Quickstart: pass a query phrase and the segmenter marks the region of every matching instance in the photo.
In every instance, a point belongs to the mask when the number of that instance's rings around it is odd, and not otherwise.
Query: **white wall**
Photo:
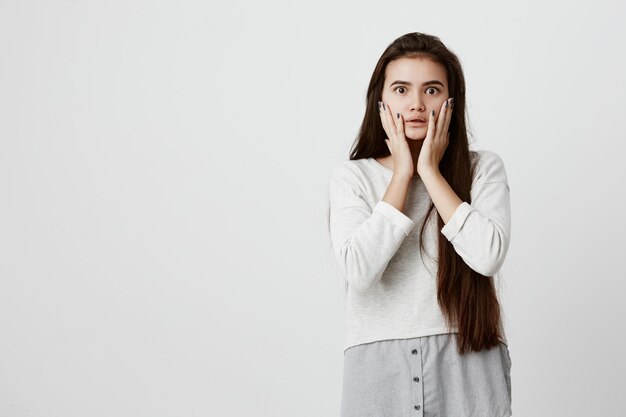
[[[338,416],[342,370],[342,288],[326,238],[327,181],[331,166],[346,158],[363,115],[366,86],[377,59],[388,44],[403,33],[418,31],[436,34],[462,59],[468,88],[468,115],[478,146],[498,152],[506,164],[512,200],[513,238],[502,274],[502,297],[512,360],[513,411],[516,416],[621,416],[624,332],[624,191],[626,60],[624,2],[458,2],[241,2],[232,4],[195,1],[1,1],[0,6],[0,416]]]

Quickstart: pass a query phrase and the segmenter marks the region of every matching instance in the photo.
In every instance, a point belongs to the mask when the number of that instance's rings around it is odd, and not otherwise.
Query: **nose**
[[[413,97],[412,100],[412,110],[417,110],[421,109],[423,104],[423,100],[421,95],[419,91],[417,91]]]

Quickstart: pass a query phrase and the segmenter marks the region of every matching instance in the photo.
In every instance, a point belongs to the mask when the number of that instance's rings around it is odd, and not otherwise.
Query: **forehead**
[[[390,62],[387,66],[385,73],[385,84],[387,85],[396,80],[404,80],[418,85],[425,81],[437,79],[445,83],[447,80],[446,70],[444,66],[426,57],[415,57],[411,58],[403,57]]]

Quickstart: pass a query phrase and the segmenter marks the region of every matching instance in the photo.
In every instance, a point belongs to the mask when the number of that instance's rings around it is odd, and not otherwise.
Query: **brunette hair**
[[[464,76],[459,59],[436,36],[416,32],[403,35],[392,42],[382,54],[371,77],[366,96],[366,108],[361,127],[348,159],[377,158],[391,155],[384,140],[386,136],[379,115],[378,101],[382,101],[382,94],[386,69],[389,63],[400,58],[424,57],[442,65],[446,68],[449,96],[455,99],[449,129],[449,143],[439,165],[440,172],[457,195],[464,201],[471,203],[470,191],[475,167],[470,156],[468,136],[465,120],[466,91]],[[462,354],[496,347],[502,338],[501,327],[500,306],[496,293],[493,276],[485,276],[471,269],[456,252],[453,246],[442,233],[438,233],[438,247],[437,296],[438,302],[445,316],[448,327],[455,322],[458,328],[457,339],[458,352]],[[424,251],[423,240],[424,229],[429,217],[435,213],[439,230],[443,229],[444,223],[432,201],[421,225],[420,236],[420,253]]]

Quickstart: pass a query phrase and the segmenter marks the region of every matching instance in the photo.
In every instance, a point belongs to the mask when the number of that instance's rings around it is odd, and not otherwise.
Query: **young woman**
[[[510,241],[510,199],[507,177],[502,159],[494,151],[470,151],[465,121],[465,82],[459,59],[437,37],[421,33],[409,33],[395,40],[384,52],[376,66],[368,88],[365,116],[349,159],[334,167],[329,182],[329,230],[332,248],[345,281],[346,329],[341,417],[388,416],[511,417],[511,362],[501,317],[501,310],[494,284],[494,276],[503,265]]]

